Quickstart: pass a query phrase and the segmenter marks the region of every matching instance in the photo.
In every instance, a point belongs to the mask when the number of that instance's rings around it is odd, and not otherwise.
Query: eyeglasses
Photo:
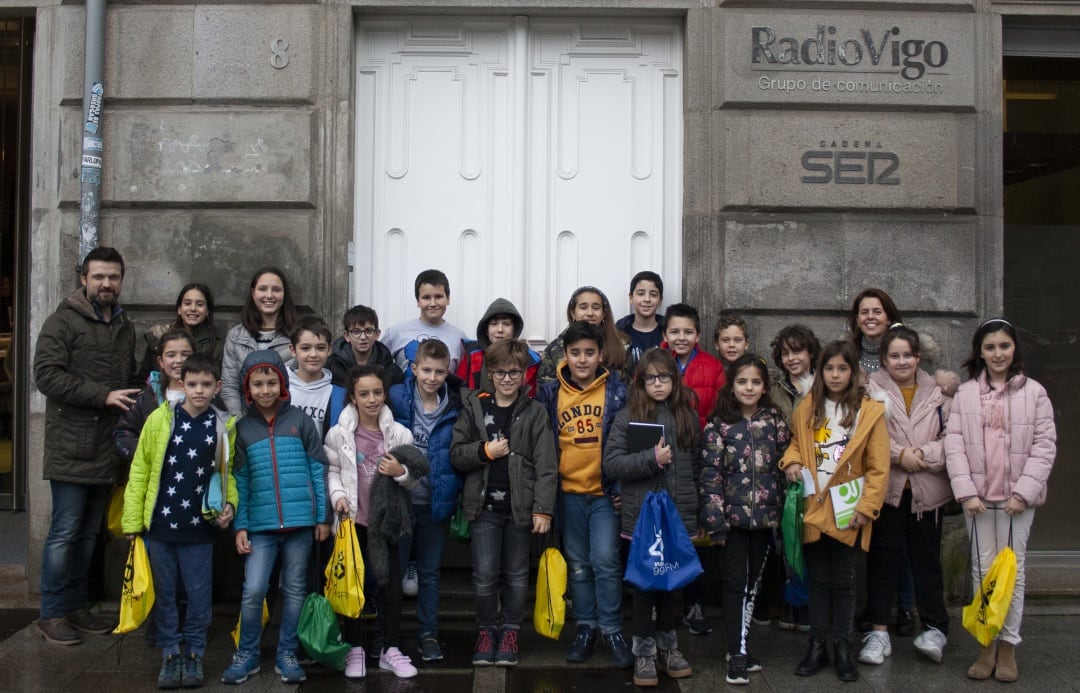
[[[647,384],[653,384],[657,382],[664,384],[670,383],[672,379],[672,375],[668,373],[664,373],[660,374],[647,374],[642,376],[643,381]]]
[[[370,327],[365,328],[356,328],[348,330],[346,333],[353,338],[368,337],[375,336],[380,330]]]
[[[523,371],[519,369],[512,370],[495,370],[491,371],[491,375],[494,380],[515,380],[519,378],[523,375]]]

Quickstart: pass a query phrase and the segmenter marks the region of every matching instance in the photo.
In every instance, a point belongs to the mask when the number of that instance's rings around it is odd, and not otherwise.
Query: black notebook
[[[637,422],[630,422],[629,425],[627,439],[627,448],[629,452],[637,452],[655,447],[664,436],[664,426],[660,424],[645,423]]]

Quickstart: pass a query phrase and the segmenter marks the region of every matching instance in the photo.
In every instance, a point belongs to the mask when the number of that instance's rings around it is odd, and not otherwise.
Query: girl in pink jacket
[[[998,681],[1016,681],[1018,674],[1014,649],[1019,643],[1024,595],[1026,546],[1036,508],[1045,502],[1047,481],[1056,455],[1056,433],[1052,406],[1042,385],[1024,375],[1022,356],[1013,324],[997,317],[981,324],[974,334],[971,354],[965,364],[970,378],[958,390],[948,422],[945,446],[948,472],[955,497],[962,503],[965,514],[970,516],[969,533],[976,535],[972,547],[973,581],[978,592],[979,575],[984,574],[999,551],[1011,542],[1017,561],[1016,582],[1008,614],[996,641],[981,649],[979,657],[967,672],[971,679],[987,679],[993,674]]]
[[[944,604],[942,567],[940,558],[942,531],[940,508],[952,499],[945,463],[943,438],[952,400],[933,376],[920,369],[921,352],[919,335],[908,327],[898,324],[890,327],[880,342],[881,369],[869,375],[870,396],[885,404],[886,423],[890,440],[890,470],[888,488],[880,516],[875,521],[867,562],[868,610],[873,626],[866,636],[859,660],[864,663],[881,664],[892,650],[887,628],[895,597],[898,565],[905,555],[909,556],[922,632],[915,638],[914,647],[935,662],[940,662],[949,630],[949,618]]]

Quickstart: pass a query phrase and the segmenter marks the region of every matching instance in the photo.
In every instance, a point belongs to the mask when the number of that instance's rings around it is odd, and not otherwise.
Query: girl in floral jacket
[[[728,653],[727,683],[749,684],[748,672],[760,671],[760,665],[749,653],[748,642],[750,619],[768,556],[774,543],[774,530],[778,527],[783,503],[782,475],[777,465],[789,441],[789,432],[783,416],[772,404],[768,394],[769,376],[766,361],[753,354],[746,354],[733,362],[703,434],[703,465],[700,480],[702,499],[701,523],[713,541],[726,546],[722,556],[723,607]]]

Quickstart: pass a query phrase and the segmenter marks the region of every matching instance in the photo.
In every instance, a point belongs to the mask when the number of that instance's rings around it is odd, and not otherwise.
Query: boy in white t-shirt
[[[413,360],[417,344],[426,339],[434,338],[445,343],[450,352],[449,372],[455,372],[462,356],[463,342],[467,335],[459,328],[444,320],[444,316],[450,301],[449,283],[445,274],[439,270],[429,269],[418,274],[414,283],[414,291],[420,313],[419,318],[401,322],[389,327],[383,336],[382,342],[390,349],[399,368],[406,371]]]

